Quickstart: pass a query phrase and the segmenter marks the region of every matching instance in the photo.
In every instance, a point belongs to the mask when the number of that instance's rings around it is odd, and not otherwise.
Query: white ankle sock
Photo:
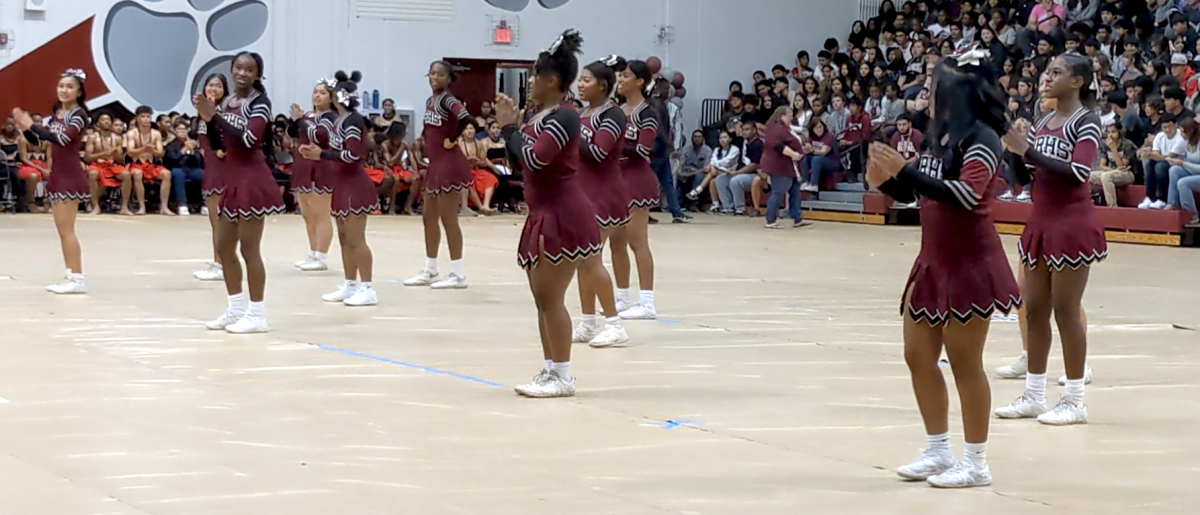
[[[642,290],[639,292],[640,300],[640,304],[649,307],[654,307],[654,292],[651,290]]]
[[[552,359],[545,359],[545,366],[544,370],[547,372],[551,371],[553,368],[553,363]]]
[[[589,327],[595,327],[597,324],[597,314],[583,314],[581,317],[583,324]]]
[[[240,314],[245,313],[246,309],[246,296],[244,292],[228,296],[228,312]]]
[[[619,316],[612,317],[606,317],[606,324],[609,326],[621,327],[622,325],[621,320]]]
[[[265,317],[265,301],[254,302],[249,302],[247,312],[246,311],[247,316],[256,317]]]
[[[313,253],[313,257],[317,260],[323,262],[327,261],[327,254],[322,252],[314,251]]]
[[[1027,373],[1026,378],[1026,391],[1032,395],[1034,399],[1045,403],[1046,377],[1046,373],[1041,374]]]
[[[466,276],[465,275],[463,260],[459,259],[460,260],[452,260],[450,264],[451,264],[451,273],[461,278]]]
[[[1067,379],[1065,386],[1065,397],[1077,404],[1083,404],[1085,385],[1085,380],[1081,378],[1082,379]]]
[[[348,289],[353,289],[358,287],[359,283],[355,280],[346,280],[345,283],[345,288]]]
[[[629,301],[629,288],[619,288],[615,290],[616,301]]]
[[[552,363],[552,371],[557,373],[558,376],[564,380],[568,381],[571,379],[570,370],[570,362],[568,361],[566,362],[558,362]]]
[[[360,282],[356,284],[358,285],[359,290],[371,290],[372,288],[372,283],[370,282]]]
[[[950,437],[949,432],[933,435],[927,435],[927,443],[926,450],[931,452],[944,453],[951,453],[949,441]]]
[[[986,442],[981,443],[965,443],[964,457],[968,458],[976,468],[983,468],[986,464]]]
[[[438,270],[438,261],[436,257],[427,257],[426,260],[425,271],[432,272],[430,273],[436,274]]]

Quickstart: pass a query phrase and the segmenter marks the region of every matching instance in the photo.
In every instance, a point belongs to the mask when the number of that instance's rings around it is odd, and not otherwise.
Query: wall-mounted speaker
[[[50,0],[25,0],[25,11],[44,12],[47,10],[47,5]]]

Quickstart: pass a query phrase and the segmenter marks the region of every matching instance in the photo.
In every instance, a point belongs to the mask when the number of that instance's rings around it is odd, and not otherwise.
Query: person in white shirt
[[[945,9],[940,9],[937,13],[936,18],[936,22],[928,26],[927,29],[933,39],[939,39],[946,38],[951,36],[951,23],[949,19],[949,12]]]
[[[1163,209],[1167,205],[1165,201],[1168,195],[1170,163],[1166,159],[1171,158],[1178,159],[1186,155],[1187,149],[1187,143],[1183,135],[1178,129],[1176,116],[1168,112],[1160,117],[1161,132],[1155,136],[1150,148],[1139,150],[1139,156],[1144,162],[1144,175],[1147,197],[1139,204],[1138,209]]]
[[[729,132],[721,131],[719,138],[719,147],[711,152],[709,164],[703,169],[704,177],[699,185],[692,190],[686,195],[688,199],[696,201],[706,189],[710,189],[710,196],[713,201],[709,211],[715,213],[721,210],[715,179],[722,175],[727,174],[737,168],[741,162],[741,156],[739,148],[733,145],[733,139]],[[724,206],[725,210],[732,213],[732,206]]]

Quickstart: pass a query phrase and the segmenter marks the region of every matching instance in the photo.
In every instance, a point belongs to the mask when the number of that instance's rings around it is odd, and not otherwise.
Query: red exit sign
[[[493,30],[493,43],[507,45],[512,44],[513,30],[505,21],[501,21]]]

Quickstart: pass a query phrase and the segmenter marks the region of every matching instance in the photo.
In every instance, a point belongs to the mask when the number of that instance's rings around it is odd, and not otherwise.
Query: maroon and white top
[[[263,149],[264,137],[271,137],[267,130],[271,117],[271,103],[265,95],[253,89],[250,94],[237,106],[233,105],[234,96],[226,97],[212,121],[215,135],[220,138],[220,144],[226,153],[225,162],[222,167],[225,185],[225,190],[220,203],[221,214],[229,219],[244,218],[260,218],[268,215],[284,213],[285,208],[282,197],[266,159]]]
[[[603,227],[618,227],[628,222],[630,197],[620,166],[623,138],[627,122],[623,111],[614,103],[610,101],[595,110],[588,116],[581,118],[581,158],[580,179],[597,212],[597,221]]]
[[[462,151],[456,147],[448,149],[444,147],[445,140],[456,141],[463,129],[472,119],[464,105],[447,91],[427,100],[424,116],[425,138],[425,154],[429,161],[425,184],[425,194],[432,196],[464,189],[472,184],[473,176],[470,165]]]
[[[329,134],[329,148],[322,150],[321,159],[331,163],[332,185],[332,194],[331,213],[336,217],[342,219],[352,216],[366,215],[379,208],[379,196],[374,184],[364,168],[365,156],[365,146],[363,135],[367,127],[365,119],[358,112],[350,112],[336,120],[333,131]]]
[[[84,143],[83,132],[87,124],[86,113],[82,108],[76,107],[61,116],[57,112],[48,121],[48,128],[35,124],[29,129],[42,139],[51,143],[51,173],[47,187],[47,194],[52,201],[87,201],[90,197],[90,189],[87,173],[79,164],[80,160],[79,154]]]
[[[621,166],[631,198],[630,208],[648,208],[659,203],[659,182],[651,166],[650,160],[659,128],[658,120],[648,102],[643,102],[631,112],[624,136],[624,146],[622,152]]]

